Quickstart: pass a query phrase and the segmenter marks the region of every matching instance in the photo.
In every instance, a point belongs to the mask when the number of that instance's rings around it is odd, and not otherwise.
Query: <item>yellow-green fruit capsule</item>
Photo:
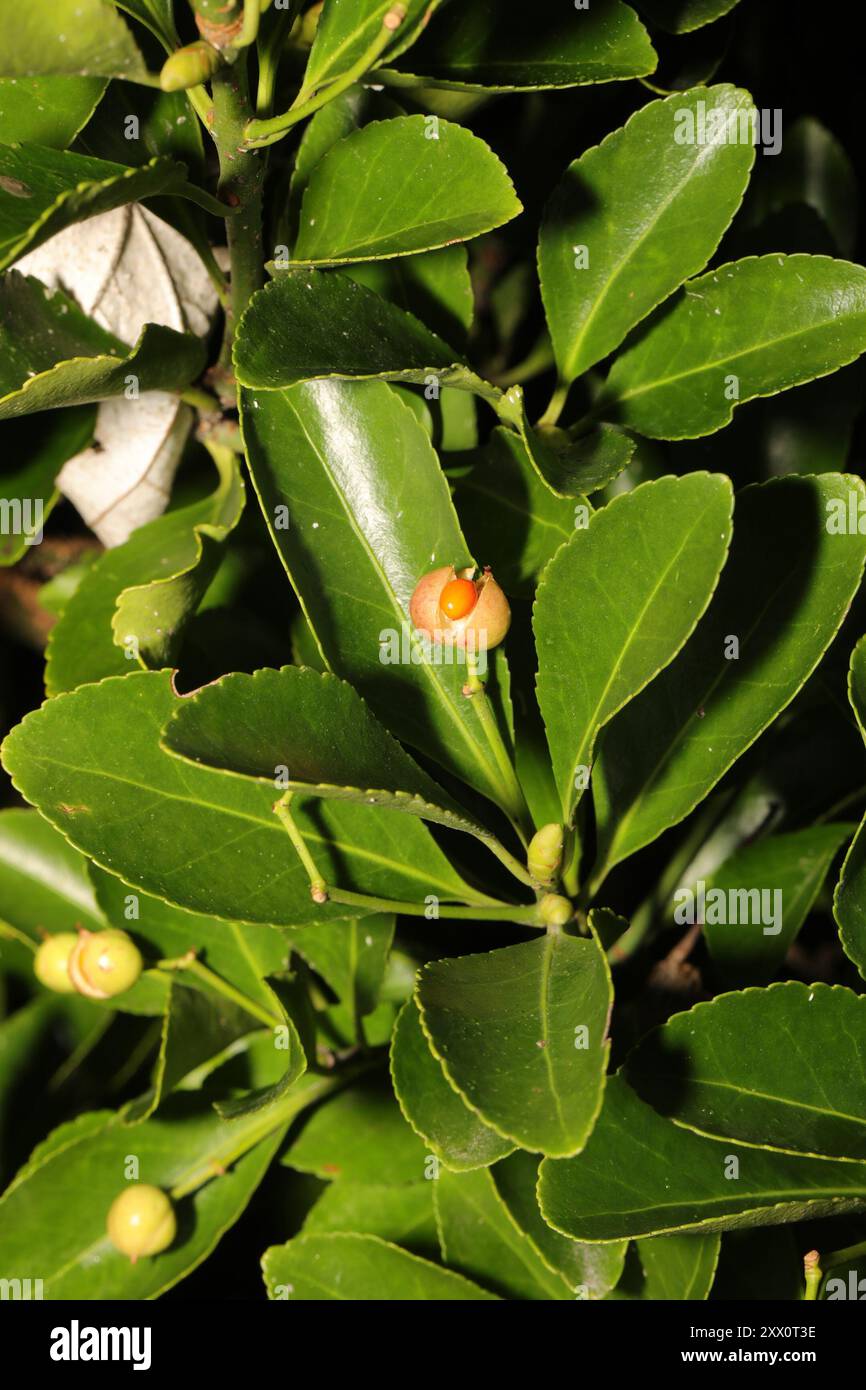
[[[59,993],[75,993],[75,987],[69,975],[68,966],[70,956],[77,944],[78,936],[73,932],[60,932],[49,937],[39,946],[34,959],[34,972],[37,978],[46,988]]]
[[[173,1207],[169,1198],[160,1188],[147,1184],[135,1184],[129,1187],[116,1198],[109,1209],[107,1220],[107,1234],[113,1245],[134,1263],[139,1257],[156,1255],[169,1247],[175,1238],[177,1226]]]
[[[530,842],[527,855],[527,866],[532,877],[540,884],[551,885],[556,881],[562,862],[564,838],[564,827],[560,824],[550,823],[538,830]]]
[[[220,65],[220,56],[216,49],[203,39],[176,51],[167,59],[160,73],[160,87],[167,92],[184,90],[200,84],[210,79]]]
[[[547,927],[563,927],[572,919],[574,912],[571,902],[563,896],[554,894],[547,894],[541,900],[539,905],[543,923]]]
[[[90,998],[107,999],[128,990],[138,979],[143,969],[143,961],[140,953],[128,934],[119,930],[110,929],[95,933],[81,931],[69,958],[69,975],[76,990]]]

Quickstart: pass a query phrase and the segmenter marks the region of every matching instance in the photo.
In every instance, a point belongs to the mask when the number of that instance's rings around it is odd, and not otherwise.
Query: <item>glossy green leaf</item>
[[[730,12],[740,0],[636,0],[637,8],[653,23],[664,29],[677,34],[690,32],[712,22]]]
[[[372,1235],[344,1233],[302,1235],[282,1246],[271,1246],[263,1256],[262,1265],[269,1297],[276,1300],[315,1301],[483,1301],[496,1297],[457,1274],[433,1264]]]
[[[168,751],[192,762],[275,785],[327,799],[347,800],[397,810],[484,838],[490,838],[420,767],[378,721],[352,686],[331,675],[287,665],[278,671],[263,669],[251,675],[235,673],[207,686],[184,701],[167,727],[162,741]]]
[[[787,705],[811,673],[835,635],[860,584],[866,550],[866,539],[857,533],[831,534],[827,528],[864,499],[863,482],[850,475],[826,474],[815,478],[791,477],[744,489],[736,501],[732,550],[711,606],[696,632],[671,666],[609,725],[596,766],[593,784],[599,839],[599,864],[614,865],[684,818],[706,796],[732,764]]]
[[[22,77],[75,75],[117,77],[141,80],[146,77],[146,65],[129,28],[108,0],[52,0],[52,4],[32,3],[25,7],[5,6],[0,21],[0,77]]]
[[[539,665],[537,685],[565,822],[569,824],[593,760],[596,738],[607,721],[669,664],[686,641],[710,601],[726,556],[731,532],[732,493],[728,480],[720,475],[693,474],[681,479],[666,477],[619,496],[592,517],[553,558],[539,585],[533,617]]]
[[[866,980],[866,819],[861,824],[845,859],[834,894],[834,913],[839,926],[842,946],[861,974]],[[848,693],[860,733],[866,741],[866,640],[860,639],[851,654],[848,683]]]
[[[601,414],[653,438],[693,438],[713,433],[729,422],[737,405],[757,397],[768,396],[826,375],[854,360],[866,349],[866,268],[822,256],[772,255],[732,262],[688,283],[614,363],[598,408]]]
[[[173,15],[173,0],[111,0],[117,7],[141,22],[162,42],[168,52],[178,46],[178,38]]]
[[[187,167],[172,159],[157,157],[136,168],[66,151],[28,144],[26,148],[0,144],[0,271],[65,228],[77,222],[145,198],[165,194],[188,197],[205,204],[212,212],[220,204],[187,183]]]
[[[469,1105],[489,1127],[526,1148],[557,1155],[578,1153],[587,1141],[601,1104],[608,1051],[606,1037],[613,992],[606,960],[595,941],[558,933],[488,953],[429,963],[421,970],[416,994],[426,1035],[447,1076]]]
[[[4,422],[0,429],[0,445],[8,457],[22,462],[0,473],[0,507],[13,519],[0,538],[0,566],[14,564],[41,538],[40,533],[59,496],[55,486],[56,476],[65,462],[89,444],[92,438],[95,413],[91,408],[84,406]],[[16,524],[16,507],[22,523]]]
[[[468,254],[466,246],[458,244],[432,251],[386,261],[366,261],[346,268],[345,272],[350,278],[419,318],[449,343],[462,344],[473,321],[475,305],[473,288],[468,267]]]
[[[603,1109],[584,1153],[569,1160],[543,1161],[538,1194],[544,1216],[558,1230],[579,1240],[603,1242],[683,1230],[710,1232],[780,1224],[866,1210],[866,1165],[844,1161],[821,1160],[736,1146],[730,1142],[707,1139],[672,1123],[643,1103],[620,1075],[609,1078]]]
[[[397,1020],[391,1045],[391,1075],[396,1096],[406,1120],[447,1168],[460,1171],[486,1167],[511,1151],[512,1143],[491,1129],[468,1107],[449,1081],[439,1061],[431,1051],[422,1027],[417,1003],[411,998],[405,1004]]]
[[[139,891],[131,895],[128,884],[91,864],[87,873],[99,908],[112,926],[134,932],[137,939],[149,947],[155,958],[176,959],[194,951],[199,960],[263,1007],[274,1010],[274,995],[264,980],[286,968],[288,947],[283,935],[275,929],[222,920],[188,911]],[[68,853],[74,853],[64,839],[52,831]],[[322,923],[319,929],[326,932],[330,925]]]
[[[394,933],[395,919],[391,914],[371,914],[358,921],[323,923],[293,931],[290,938],[292,946],[331,987],[339,999],[347,1005],[359,1020],[371,1013],[377,1006]]]
[[[86,686],[50,700],[8,735],[3,748],[4,764],[19,788],[69,839],[104,868],[157,897],[201,913],[239,921],[297,925],[346,915],[332,904],[316,905],[310,900],[308,878],[273,810],[274,790],[186,764],[160,750],[159,734],[177,705],[169,673],[140,672]],[[418,820],[402,817],[395,832],[380,808],[319,804],[313,819],[299,807],[295,818],[312,852],[331,882],[399,900],[412,894],[462,898],[468,891]]]
[[[90,117],[101,99],[107,84],[103,77],[48,77],[16,78],[2,77],[0,81],[0,128],[6,141],[11,144],[24,143],[64,149],[71,143]]]
[[[616,0],[597,0],[582,9],[567,7],[556,13],[520,7],[511,12],[505,24],[495,0],[464,0],[457,11],[447,9],[431,24],[411,50],[386,77],[398,86],[408,73],[422,75],[426,82],[454,89],[514,91],[568,87],[640,76],[653,72],[657,60],[648,36],[631,7]]]
[[[470,239],[513,219],[522,209],[504,166],[484,142],[462,127],[440,119],[433,139],[426,118],[420,115],[371,123],[336,144],[313,170],[303,199],[298,237],[291,256],[296,263],[325,265],[411,254]],[[400,198],[400,190],[412,189],[412,198]]]
[[[760,901],[767,914],[760,920],[738,920],[727,920],[730,914],[724,909],[705,913],[703,933],[710,953],[723,978],[737,985],[768,983],[781,964],[810,911],[839,849],[852,836],[853,825],[831,823],[785,834],[767,836],[733,854],[706,881],[707,894],[717,889],[727,896],[743,888],[748,892],[764,894]],[[778,915],[772,909],[778,901]]]
[[[473,455],[471,471],[456,481],[455,500],[463,529],[473,552],[490,565],[498,581],[510,595],[530,596],[545,565],[573,532],[576,514],[576,501],[555,496],[540,479],[518,434],[497,426],[486,445]]]
[[[499,1195],[490,1172],[454,1173],[443,1171],[434,1185],[434,1197],[443,1258],[447,1265],[506,1298],[531,1301],[568,1299],[573,1296],[564,1279],[549,1269],[528,1237],[514,1222]]]
[[[699,1133],[788,1152],[863,1161],[866,1156],[866,1078],[859,1063],[866,1045],[866,999],[844,988],[791,981],[720,996],[677,1015],[647,1036],[630,1055],[623,1073],[631,1086],[660,1113]],[[743,1050],[743,1037],[760,1038],[760,1046]]]
[[[725,131],[747,121],[755,106],[749,93],[727,85],[678,93],[643,107],[623,126],[570,165],[546,209],[539,240],[539,278],[560,376],[569,383],[616,348],[631,329],[689,277],[705,267],[741,202],[755,157],[752,141],[698,142],[694,128],[699,115],[725,123]]]
[[[338,1179],[359,1183],[413,1184],[425,1179],[426,1149],[402,1116],[388,1082],[380,1074],[359,1081],[325,1101],[311,1116],[281,1159],[288,1166],[329,1180]]]
[[[615,1286],[621,1275],[628,1242],[617,1242],[604,1246],[581,1243],[564,1236],[549,1226],[542,1216],[537,1199],[539,1156],[519,1150],[490,1170],[496,1189],[514,1221],[527,1235],[548,1267],[562,1276],[578,1298],[601,1299]]]
[[[382,34],[383,20],[393,7],[393,0],[326,0],[316,26],[315,36],[308,60],[299,101],[306,99],[311,93],[341,77],[362,60]],[[441,0],[406,0],[404,17],[393,33],[393,39],[375,62],[383,62],[383,57],[408,45],[425,21],[427,13],[435,7]]]
[[[283,1130],[270,1134],[219,1177],[208,1182],[178,1204],[178,1235],[170,1248],[161,1255],[132,1262],[113,1248],[104,1229],[110,1202],[125,1188],[124,1166],[132,1148],[138,1160],[140,1180],[168,1189],[179,1187],[228,1155],[241,1138],[258,1133],[257,1117],[228,1124],[200,1099],[176,1098],[133,1133],[111,1113],[87,1115],[55,1132],[18,1174],[0,1203],[0,1265],[4,1270],[39,1268],[45,1300],[153,1299],[180,1280],[205,1259],[243,1211],[264,1174],[281,1139]]]
[[[60,291],[49,291],[38,280],[12,272],[0,279],[0,307],[3,317],[0,332],[0,420],[63,406],[80,405],[124,394],[133,379],[139,391],[181,389],[197,376],[205,363],[205,347],[199,339],[155,324],[146,324],[134,348],[130,349],[80,311],[73,300]]]
[[[212,494],[184,508],[169,512],[136,530],[125,543],[106,552],[87,573],[49,636],[45,682],[48,694],[56,694],[113,674],[125,674],[139,665],[166,666],[176,657],[186,623],[193,616],[222,558],[224,542],[239,519],[244,501],[244,486],[234,457],[220,463],[220,482]]]
[[[305,1220],[303,1230],[304,1235],[343,1232],[376,1236],[424,1258],[439,1260],[439,1244],[433,1205],[433,1180],[395,1186],[351,1183],[347,1181],[334,1181],[327,1186]]]
[[[320,378],[364,378],[375,377],[424,383],[430,375],[446,377],[459,362],[459,356],[415,317],[340,273],[297,270],[282,273],[253,299],[242,320],[236,340],[234,358],[237,378],[243,386],[270,390],[290,386],[301,381]]]
[[[501,776],[474,710],[462,693],[466,663],[428,659],[409,622],[409,601],[421,576],[441,565],[467,566],[470,559],[436,455],[416,418],[385,383],[318,382],[275,392],[242,393],[243,432],[252,475],[273,539],[331,669],[351,681],[392,733],[417,747],[494,800],[503,795]],[[291,524],[277,526],[280,507],[287,508]]]

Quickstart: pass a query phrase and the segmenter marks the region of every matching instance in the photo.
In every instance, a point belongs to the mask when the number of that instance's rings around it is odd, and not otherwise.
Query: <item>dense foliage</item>
[[[504,6],[485,0],[35,0],[0,8],[0,584],[4,797],[0,821],[0,1272],[5,1295],[94,1300],[196,1295],[304,1300],[846,1299],[866,1263],[866,639],[866,488],[860,476],[866,281],[857,217],[860,133],[810,33],[777,48],[783,5],[752,0],[615,0]]]

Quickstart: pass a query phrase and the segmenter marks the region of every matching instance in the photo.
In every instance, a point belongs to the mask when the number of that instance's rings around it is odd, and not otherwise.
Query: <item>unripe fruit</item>
[[[70,956],[77,944],[78,938],[75,932],[60,932],[49,937],[39,946],[34,959],[34,972],[37,978],[46,988],[59,993],[75,993],[75,987],[69,975],[68,966]]]
[[[169,56],[160,71],[160,85],[163,91],[169,92],[187,89],[209,80],[220,66],[220,57],[216,49],[203,39],[175,51]]]
[[[532,877],[540,884],[551,885],[557,880],[562,861],[564,838],[564,829],[561,824],[549,823],[536,832],[529,844],[527,856],[527,866]]]
[[[547,927],[562,927],[572,920],[575,912],[570,901],[562,895],[548,894],[541,899],[539,906],[543,923]]]
[[[410,616],[415,628],[431,637],[435,642],[448,642],[477,651],[496,647],[504,638],[510,625],[511,614],[507,599],[488,568],[476,579],[468,577],[472,570],[458,577],[453,566],[443,566],[425,575],[416,586],[410,604]]]
[[[87,997],[106,1000],[127,990],[138,980],[143,968],[142,956],[128,935],[120,930],[110,929],[95,933],[81,930],[69,958],[69,976],[76,990]]]
[[[151,1256],[166,1250],[175,1238],[177,1226],[175,1214],[170,1199],[160,1188],[147,1184],[134,1184],[121,1193],[110,1206],[107,1219],[107,1235],[116,1249],[128,1256],[133,1264],[141,1256]]]

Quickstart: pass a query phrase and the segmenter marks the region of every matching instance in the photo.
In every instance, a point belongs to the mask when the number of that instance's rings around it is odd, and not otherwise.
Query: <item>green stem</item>
[[[478,836],[481,841],[500,862],[523,884],[535,890],[539,889],[543,886],[537,883],[524,865],[523,865],[495,836]]]
[[[821,1261],[825,1270],[847,1263],[852,1263],[866,1257],[866,1241],[824,1255]]]
[[[220,365],[230,368],[232,343],[237,324],[252,295],[264,282],[262,223],[262,194],[266,162],[259,154],[242,148],[244,127],[251,111],[246,70],[246,55],[242,54],[234,65],[221,68],[213,77],[214,137],[219,156],[218,197],[234,211],[225,217],[230,260],[230,296]]]
[[[805,1286],[803,1296],[804,1301],[816,1301],[823,1276],[823,1271],[820,1266],[818,1252],[814,1250],[804,1255],[804,1270]]]
[[[270,1028],[278,1027],[283,1021],[196,959],[195,952],[191,951],[182,957],[160,960],[156,968],[167,971],[183,971],[193,975],[210,989],[228,999]]]
[[[311,896],[315,902],[320,903],[327,901],[328,893],[326,882],[318,868],[289,809],[295,793],[289,791],[272,807],[287,833],[307,873],[310,883]]]
[[[259,74],[255,110],[257,119],[267,118],[271,114],[279,66],[292,13],[291,9],[275,13],[267,31],[258,41]]]
[[[289,1122],[305,1108],[345,1084],[350,1079],[346,1074],[317,1077],[314,1082],[298,1091],[293,1088],[280,1100],[261,1110],[258,1121],[244,1124],[243,1134],[237,1137],[228,1137],[223,1145],[217,1148],[208,1160],[179,1181],[170,1191],[171,1200],[177,1201],[191,1194],[221,1174],[276,1130]],[[226,1121],[227,1131],[237,1122]]]
[[[302,88],[291,108],[282,114],[265,119],[252,119],[248,123],[244,134],[248,148],[260,148],[280,140],[294,125],[308,117],[360,80],[375,64],[384,51],[393,40],[395,31],[405,17],[405,6],[396,3],[384,18],[381,29],[366,51],[356,63],[338,78],[311,96]]]
[[[19,942],[28,948],[34,955],[38,949],[38,945],[28,936],[23,932],[7,923],[0,920],[0,937]]]
[[[186,403],[207,415],[222,415],[222,407],[219,401],[209,393],[197,387],[188,387],[180,393],[180,399]]]
[[[557,424],[565,406],[570,388],[570,383],[564,382],[558,382],[547,408],[537,422],[538,425],[544,425],[553,426]]]
[[[514,767],[488,699],[484,682],[479,678],[476,655],[467,652],[467,667],[468,677],[463,689],[464,696],[471,699],[489,747],[502,780],[502,796],[501,805],[525,845],[534,828],[532,817]]]
[[[540,928],[544,926],[537,906],[500,904],[493,906],[483,904],[467,906],[446,904],[437,906],[438,917],[445,919],[493,921],[506,921],[521,925]],[[425,916],[429,910],[425,904],[384,899],[334,888],[327,888],[328,899],[337,903],[364,908],[368,910],[414,916]]]

